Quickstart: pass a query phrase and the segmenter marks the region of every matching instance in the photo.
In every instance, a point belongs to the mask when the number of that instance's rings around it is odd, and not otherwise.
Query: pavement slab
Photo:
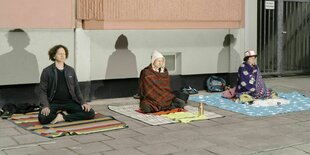
[[[134,137],[141,136],[142,134],[135,131],[131,129],[127,128],[125,129],[116,130],[105,132],[104,131],[104,135],[106,135],[110,137],[117,138],[123,138]]]
[[[178,148],[177,147],[170,144],[164,143],[159,143],[157,144],[152,144],[139,147],[137,147],[137,149],[147,154],[170,154],[178,152],[180,152],[183,150]]]
[[[146,154],[136,149],[132,148],[126,148],[124,149],[115,150],[111,151],[103,152],[104,155],[146,155]]]
[[[229,124],[241,122],[244,122],[244,119],[232,116],[227,116],[225,117],[213,119],[213,121],[221,124]]]
[[[31,134],[32,132],[20,127],[16,126],[14,127],[20,134],[24,135],[27,134]]]
[[[15,124],[5,119],[0,119],[0,128],[10,128],[16,126]]]
[[[169,131],[169,129],[159,126],[145,126],[147,127],[143,127],[134,129],[136,131],[144,135],[156,135],[164,133]]]
[[[220,145],[208,147],[205,149],[207,150],[214,153],[218,155],[240,155],[249,153],[253,152],[253,151],[243,147],[237,145],[229,144],[227,145]]]
[[[52,141],[52,139],[44,137],[34,134],[25,134],[27,135],[23,135],[13,136],[13,137],[18,143],[23,145],[24,144],[40,143],[43,142]]]
[[[206,150],[200,149],[202,150],[188,150],[176,153],[173,153],[173,155],[217,155],[217,154],[210,152]]]
[[[146,127],[150,126],[149,125],[145,123],[132,119],[131,120],[127,120],[125,121],[126,123],[129,127],[129,128],[136,129]]]
[[[9,136],[20,135],[21,133],[13,127],[9,128],[0,128],[0,137],[5,136]]]
[[[161,126],[170,130],[184,130],[191,129],[189,130],[194,129],[198,127],[194,126],[189,123],[188,124],[182,123],[177,123],[175,124],[169,124],[161,125]]]
[[[44,150],[42,147],[38,146],[33,146],[29,147],[25,147],[17,148],[12,149],[4,150],[4,152],[10,155],[23,155],[36,153],[41,152],[45,151]]]
[[[285,149],[281,149],[268,151],[257,153],[254,155],[309,155],[309,153],[304,152],[304,151],[293,148],[283,148]]]
[[[47,150],[53,150],[57,149],[56,150],[72,146],[78,145],[79,143],[71,139],[55,139],[53,142],[55,143],[42,144],[41,147]]]
[[[306,131],[308,132],[304,132],[289,134],[287,135],[288,137],[297,138],[299,139],[301,143],[310,143],[310,131]]]
[[[126,98],[104,99],[95,100],[90,103],[96,111],[106,115],[110,115],[129,125],[129,128],[85,135],[78,135],[61,137],[52,139],[43,137],[32,133],[17,126],[13,123],[7,120],[0,119],[0,155],[5,154],[86,154],[94,155],[111,154],[142,155],[144,154],[193,155],[197,154],[212,155],[257,154],[261,155],[278,154],[299,155],[310,154],[310,110],[288,113],[265,117],[252,117],[220,109],[210,106],[205,106],[206,110],[220,114],[226,117],[215,119],[191,122],[187,124],[178,123],[156,126],[152,126],[109,110],[107,105],[119,105],[138,104],[139,100],[136,100],[131,97]],[[309,76],[303,77],[287,77],[266,79],[267,85],[271,85],[274,90],[285,92],[299,91],[310,97],[310,80]],[[197,106],[197,103],[189,101],[190,105]],[[208,94],[204,91],[200,91],[199,94]]]
[[[132,138],[127,138],[123,139],[118,139],[106,141],[103,141],[103,143],[104,143],[111,147],[115,149],[121,149],[140,146],[144,145],[144,143],[138,141]]]
[[[310,143],[306,144],[305,144],[293,146],[293,148],[301,150],[310,154]]]
[[[74,146],[69,147],[69,149],[79,154],[85,154],[98,153],[110,150],[112,150],[114,149],[110,147],[103,143],[99,142],[94,142],[92,143],[82,144]]]
[[[101,133],[97,133],[84,135],[76,135],[72,137],[73,140],[79,143],[85,143],[96,142],[105,140],[109,140],[114,139],[114,138],[104,135],[103,135],[102,131]]]
[[[44,155],[42,154],[47,155],[76,155],[76,153],[70,150],[65,148],[63,148],[59,149],[45,150],[41,152],[31,153],[31,155]]]
[[[19,145],[18,144],[12,137],[6,136],[8,137],[0,137],[0,150],[7,147]]]
[[[301,141],[300,139],[286,136],[273,136],[275,137],[263,138],[262,138],[254,140],[245,140],[237,142],[234,144],[250,149],[250,150],[261,151],[271,149],[276,149],[296,145],[301,143]]]
[[[135,139],[145,144],[155,144],[168,142],[173,141],[176,139],[178,139],[178,137],[172,137],[161,134],[157,135],[149,135],[136,137],[133,139]]]
[[[212,120],[205,120],[201,121],[198,121],[190,122],[191,125],[198,127],[210,127],[219,125],[221,124],[217,122]]]
[[[199,138],[193,138],[195,139],[187,140],[189,139],[183,140],[184,139],[169,142],[169,144],[173,145],[181,149],[188,150],[197,149],[213,146],[215,146],[215,144],[210,142],[207,140]]]

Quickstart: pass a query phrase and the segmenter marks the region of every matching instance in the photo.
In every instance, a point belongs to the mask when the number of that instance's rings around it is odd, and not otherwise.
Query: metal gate
[[[259,0],[259,4],[258,33],[258,54],[259,56],[257,60],[263,74],[274,75],[305,73],[310,71],[310,0]]]

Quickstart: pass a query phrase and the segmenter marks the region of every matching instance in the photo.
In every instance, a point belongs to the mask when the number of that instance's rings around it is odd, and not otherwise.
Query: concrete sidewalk
[[[0,120],[0,155],[5,154],[49,154],[53,155],[58,154],[101,154],[114,155],[121,154],[131,155],[154,154],[169,154],[186,155],[191,154],[214,155],[220,154],[227,155],[253,154],[264,155],[272,154],[277,155],[297,155],[310,154],[310,110],[267,117],[251,117],[219,109],[214,107],[206,106],[207,110],[226,116],[227,117],[217,119],[193,122],[188,124],[172,124],[157,126],[151,126],[111,111],[107,109],[107,105],[134,104],[138,104],[138,100],[131,98],[117,98],[115,99],[96,100],[91,103],[96,111],[108,115],[112,115],[117,119],[123,121],[129,125],[129,128],[125,129],[86,135],[76,136],[67,136],[54,139],[45,138],[31,133],[23,129],[18,127],[6,120]],[[265,79],[267,86],[272,88],[277,91],[287,92],[298,91],[310,97],[310,76],[301,76],[297,77],[270,78]],[[195,106],[198,103],[189,103]],[[206,93],[202,91],[199,93]]]

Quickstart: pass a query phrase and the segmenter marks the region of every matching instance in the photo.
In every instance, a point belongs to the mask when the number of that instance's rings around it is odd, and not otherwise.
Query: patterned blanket
[[[160,115],[148,114],[144,114],[140,112],[139,111],[139,105],[135,104],[135,105],[116,106],[109,106],[107,107],[111,110],[119,113],[137,120],[141,121],[150,125],[160,125],[173,123],[177,123],[179,121],[172,120],[166,117]],[[205,111],[204,113],[206,117],[206,119],[210,119],[222,117],[224,116],[211,112],[209,112]],[[198,113],[197,112],[197,108],[195,107],[189,106],[185,106],[185,110],[194,114]]]
[[[236,103],[228,99],[223,98],[222,99],[221,94],[214,94],[206,95],[201,98],[198,96],[190,96],[189,100],[191,100],[197,102],[202,102],[208,105],[214,106],[223,109],[243,114],[251,116],[267,116],[291,112],[306,110],[310,109],[310,98],[306,97],[301,94],[297,92],[292,92],[290,93],[280,93],[278,94],[280,98],[280,99],[284,99],[288,101],[290,103],[281,104],[277,104],[273,106],[263,106],[251,105]]]
[[[164,73],[160,73],[156,72],[153,70],[151,65],[148,66],[141,71],[139,82],[139,93],[142,97],[142,99],[140,99],[140,104],[143,105],[151,106],[154,110],[155,111],[160,111],[169,108],[174,97],[175,96],[171,93],[170,86],[170,81],[167,69],[165,69]]]
[[[70,122],[62,122],[54,124],[41,125],[38,121],[38,117],[37,119],[38,113],[36,112],[32,112],[34,113],[28,113],[24,115],[22,114],[16,114],[11,117],[10,120],[17,125],[23,128],[31,131],[37,134],[47,137],[52,138],[59,137],[67,135],[74,135],[87,134],[99,132],[112,130],[126,128],[127,126],[126,124],[117,120],[110,116],[105,116],[99,113],[95,115],[95,118],[90,120],[86,120]]]

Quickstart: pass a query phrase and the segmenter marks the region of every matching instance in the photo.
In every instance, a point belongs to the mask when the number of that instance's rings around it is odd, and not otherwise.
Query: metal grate
[[[265,74],[275,74],[282,75],[280,74],[301,73],[305,73],[310,71],[310,29],[310,1],[300,0],[280,0],[274,1],[275,5],[274,9],[266,9],[265,4],[266,0],[259,0],[259,7],[258,38],[258,52],[259,56],[257,61],[264,75]]]
[[[176,69],[176,55],[164,55],[166,64],[165,64],[167,69],[169,72],[177,70]]]

